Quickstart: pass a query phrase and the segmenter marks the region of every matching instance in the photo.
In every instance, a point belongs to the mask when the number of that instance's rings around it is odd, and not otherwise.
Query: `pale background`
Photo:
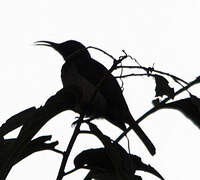
[[[0,2],[0,20],[1,24],[0,33],[0,81],[1,85],[0,94],[0,124],[11,116],[31,106],[39,107],[52,95],[62,87],[60,79],[60,70],[63,63],[61,56],[50,48],[33,46],[33,42],[39,40],[49,40],[59,42],[71,39],[80,41],[87,46],[92,45],[103,49],[116,57],[120,56],[123,48],[145,66],[152,66],[155,62],[155,68],[164,71],[174,74],[189,82],[199,75],[199,67],[200,25],[199,21],[200,13],[200,0],[170,0],[166,1],[160,0],[117,0],[103,0],[99,1],[89,0],[80,1],[76,0],[61,0],[57,1],[49,0],[20,0],[14,1],[8,0]],[[178,111],[163,110],[152,115],[143,121],[141,125],[154,143],[157,149],[157,154],[153,157],[148,153],[141,142],[133,132],[129,133],[132,153],[141,156],[144,162],[149,163],[153,166],[168,180],[185,180],[189,179],[196,180],[200,179],[199,169],[200,155],[199,130]],[[61,155],[47,151],[32,155],[15,166],[11,171],[7,179],[12,180],[19,179],[26,180],[43,179],[54,180],[57,175],[61,160]],[[144,77],[135,77],[125,80],[125,89],[124,93],[132,113],[136,119],[152,107],[151,102],[155,94],[154,90],[155,86],[153,79]],[[65,149],[73,131],[71,124],[77,115],[71,112],[65,112],[52,119],[40,132],[39,135],[53,134],[53,140],[59,140],[60,144],[56,148]],[[78,138],[66,170],[74,168],[72,162],[75,155],[85,149],[102,145],[94,137],[83,135]],[[114,138],[121,134],[119,130],[105,121],[98,121],[98,126],[103,128],[104,132]],[[93,56],[106,65],[111,64],[110,60],[100,53],[90,49]],[[82,179],[87,172],[81,170],[63,179]],[[156,180],[156,177],[146,174],[143,180]],[[200,97],[199,87],[195,86],[196,91],[196,95]],[[123,145],[127,149],[127,142],[124,138]],[[185,93],[183,97],[189,96]]]

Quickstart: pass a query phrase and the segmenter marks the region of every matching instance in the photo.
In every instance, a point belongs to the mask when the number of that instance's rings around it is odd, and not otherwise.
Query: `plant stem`
[[[84,115],[80,115],[79,119],[75,128],[74,132],[68,145],[66,150],[63,154],[63,158],[61,164],[57,178],[57,180],[62,180],[63,176],[64,178],[65,173],[66,172],[64,172],[67,161],[69,156],[74,144],[77,137],[79,133],[80,128],[83,118]]]

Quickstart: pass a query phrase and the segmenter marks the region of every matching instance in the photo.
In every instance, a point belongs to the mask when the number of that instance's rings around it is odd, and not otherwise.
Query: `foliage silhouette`
[[[32,108],[29,108],[15,115],[10,118],[3,124],[2,125],[0,129],[0,137],[4,136],[13,130],[21,126],[26,122],[24,121],[32,117],[35,112],[36,114],[36,108],[34,107],[30,107]]]
[[[88,169],[90,170],[86,178],[89,179],[95,178],[100,179],[108,179],[108,177],[111,179],[117,179],[117,175],[115,174],[116,170],[114,165],[113,164],[111,158],[110,160],[109,152],[106,151],[106,148],[100,148],[96,149],[89,149],[82,152],[75,157],[74,162],[75,168],[73,171],[81,168]],[[163,179],[161,175],[153,168],[149,165],[147,165],[142,162],[140,157],[126,153],[126,157],[128,160],[122,164],[126,163],[128,168],[130,168],[126,171],[130,171],[128,177],[132,176],[136,176],[135,173],[138,170],[147,172],[152,174],[156,176],[161,179]],[[117,160],[120,156],[116,156]],[[124,158],[122,158],[122,160],[127,160]],[[125,169],[122,170],[126,173]],[[114,159],[115,163],[116,159]]]
[[[154,78],[155,78],[156,86],[155,90],[156,94],[155,96],[157,97],[159,96],[161,97],[165,95],[171,98],[175,97],[174,96],[174,88],[172,88],[167,84],[169,84],[168,80],[166,80],[163,76],[159,75],[155,75]]]
[[[22,152],[19,157],[14,160],[16,161],[12,161],[13,165],[17,163],[33,153],[43,150],[53,150],[58,143],[58,142],[45,143],[45,142],[50,140],[51,138],[51,136],[42,136],[35,139],[30,141],[30,142],[26,144]],[[0,156],[1,161],[0,162],[0,169],[3,165],[7,160],[7,158],[17,142],[17,139],[15,138],[11,139],[1,139],[0,144],[1,153]]]
[[[87,164],[91,170],[87,176],[91,177],[91,172],[94,177],[92,178],[103,179],[122,179],[126,180],[135,178],[135,171],[140,169],[141,170],[149,172],[155,175],[161,179],[163,179],[161,175],[155,170],[150,166],[148,166],[142,163],[139,157],[130,154],[126,152],[124,148],[117,143],[112,140],[107,136],[102,133],[97,127],[96,125],[89,123],[90,132],[93,134],[101,141],[104,146],[104,148],[97,149],[93,150],[89,150],[85,151],[77,156],[74,161],[74,162],[76,169],[78,165],[79,169],[81,165]],[[96,158],[93,157],[96,156]],[[103,168],[103,173],[102,171]]]
[[[7,157],[6,161],[4,161],[0,170],[0,175],[1,173],[0,179],[5,179],[14,164],[22,155],[21,155],[25,150],[27,146],[38,131],[53,117],[63,111],[71,109],[76,103],[76,100],[80,98],[79,97],[80,95],[78,90],[74,87],[75,88],[66,89],[62,89],[59,91],[53,96],[48,99],[44,106],[41,106],[41,107],[37,109],[33,108],[30,108],[12,117],[3,124],[0,128],[0,132],[1,132],[1,128],[3,133],[0,133],[4,135],[6,130],[11,130],[9,131],[15,130],[12,128],[17,128],[15,124],[19,125],[21,123],[22,127],[19,133],[15,143]],[[0,138],[3,139],[3,135]],[[17,124],[16,122],[21,122],[19,123]]]
[[[124,55],[116,59],[105,51],[91,46],[87,48],[83,46],[77,49],[71,46],[60,52],[57,47],[55,49],[61,53],[66,61],[62,71],[66,71],[67,61],[76,57],[79,59],[90,48],[99,50],[113,59],[113,66],[108,70],[96,61],[93,63],[98,65],[91,65],[91,61],[87,62],[89,68],[86,70],[93,75],[92,86],[92,92],[90,88],[84,90],[77,82],[70,84],[66,84],[65,78],[66,74],[63,74],[63,80],[64,88],[60,90],[54,95],[48,99],[44,105],[38,108],[32,107],[25,110],[9,118],[0,128],[0,180],[4,180],[13,166],[20,161],[35,152],[43,150],[52,150],[58,153],[62,154],[63,158],[57,178],[59,180],[71,172],[66,173],[64,170],[69,156],[78,135],[84,132],[95,135],[100,140],[104,147],[97,149],[88,149],[79,154],[74,160],[75,168],[72,172],[80,168],[86,168],[90,170],[85,179],[89,180],[93,178],[102,180],[111,179],[130,179],[141,180],[142,178],[135,175],[135,170],[142,170],[151,173],[161,179],[164,179],[156,170],[149,165],[142,163],[141,158],[126,152],[123,147],[117,143],[132,127],[137,132],[137,124],[154,112],[164,108],[176,109],[180,111],[200,128],[200,103],[199,98],[190,93],[190,97],[176,101],[172,99],[184,91],[188,90],[192,86],[200,82],[199,77],[189,83],[176,76],[147,67],[141,66],[138,61],[132,58],[136,62],[138,66],[124,66],[120,65],[122,61],[131,57],[124,52]],[[154,107],[145,113],[135,122],[131,116],[120,88],[115,79],[111,74],[113,70],[131,68],[145,70],[145,74],[128,74],[126,75],[120,74],[119,78],[138,76],[154,77],[156,84],[156,96],[168,96],[162,101],[158,98],[154,100]],[[63,152],[54,148],[59,142],[55,142],[45,143],[50,140],[52,136],[43,136],[33,139],[36,133],[52,118],[58,114],[66,110],[72,110],[76,111],[79,106],[80,117],[76,124],[75,129],[66,151]],[[111,140],[109,137],[102,133],[98,127],[85,119],[89,114],[90,120],[100,117],[103,117],[120,128],[124,130],[123,134],[118,137],[116,141]],[[17,137],[13,139],[4,139],[4,135],[21,126],[22,127]],[[123,105],[121,108],[126,108],[126,113],[119,117],[119,113],[114,115],[112,113],[119,110],[115,106],[115,102],[118,106],[121,101]],[[174,82],[180,84],[181,88],[174,92],[174,89],[168,85],[168,78],[172,78]],[[99,112],[99,101],[98,96],[102,96],[109,105]],[[85,122],[88,124],[90,131],[80,131],[80,125]],[[81,61],[81,66],[78,66],[83,76],[87,76],[84,72],[85,67]],[[88,103],[82,103],[83,98],[88,91],[90,97],[86,102]],[[97,66],[101,69],[98,74],[92,67],[97,68]],[[125,130],[124,125],[125,122],[131,126]],[[46,41],[45,45],[49,46],[56,45]],[[102,157],[93,161],[93,156]],[[112,120],[112,116],[116,116],[116,120]],[[113,88],[107,91],[106,87]],[[38,44],[45,43],[42,41],[38,42]],[[173,102],[167,103],[170,99]],[[152,152],[152,147],[148,149]],[[114,95],[112,98],[108,95]],[[164,79],[163,75],[167,76]],[[104,112],[106,108],[106,113]]]
[[[179,110],[181,112],[188,118],[199,128],[200,128],[200,99],[197,97],[193,95],[189,98],[182,99],[165,104],[163,107],[161,106],[160,108],[166,108]]]

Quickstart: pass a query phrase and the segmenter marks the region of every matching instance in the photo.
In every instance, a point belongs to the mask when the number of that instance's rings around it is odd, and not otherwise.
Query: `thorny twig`
[[[120,76],[115,76],[115,78],[119,78],[122,82],[122,78],[125,78],[135,76],[145,76],[150,77],[148,76],[155,77],[156,77],[157,74],[147,73],[140,73],[142,74],[136,73],[138,74],[134,73],[132,73],[124,75],[120,74]],[[182,87],[184,87],[184,85],[183,85],[175,78],[174,77],[174,81],[180,85]],[[190,94],[191,94],[187,89],[186,91]]]
[[[104,54],[108,56],[112,59],[114,60],[112,61],[116,61],[116,59],[111,55],[105,51],[99,48],[93,46],[89,46],[85,49],[91,49],[89,48],[97,50],[104,53]]]
[[[189,83],[184,80],[180,78],[169,73],[168,73],[161,71],[156,70],[153,68],[149,68],[148,66],[148,68],[141,66],[117,66],[117,68],[121,68],[134,69],[142,69],[146,71],[148,76],[153,72],[165,75],[171,77],[172,79],[183,87],[183,85],[179,83],[181,82],[185,84],[185,85],[189,85],[187,84]]]

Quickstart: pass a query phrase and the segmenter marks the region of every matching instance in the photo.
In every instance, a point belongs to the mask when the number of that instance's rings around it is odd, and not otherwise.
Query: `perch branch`
[[[67,150],[63,153],[63,157],[59,171],[57,178],[57,180],[61,180],[65,174],[64,170],[69,156],[74,144],[77,137],[79,133],[80,127],[84,117],[83,113],[82,116],[81,114],[77,123],[73,134],[67,147]]]
[[[160,105],[158,105],[152,108],[140,117],[136,122],[139,123],[143,120],[148,116],[160,109],[161,107],[162,106],[168,101],[170,100],[170,97],[168,97],[165,99],[161,102],[160,101]],[[198,83],[200,83],[200,76],[198,77],[194,80],[189,83],[188,84],[188,85],[180,89],[176,92],[175,93],[174,97],[175,96],[176,96],[184,91],[188,89],[194,85]],[[122,133],[115,141],[118,142],[131,130],[131,127],[128,127],[130,128],[126,128],[128,129]]]

